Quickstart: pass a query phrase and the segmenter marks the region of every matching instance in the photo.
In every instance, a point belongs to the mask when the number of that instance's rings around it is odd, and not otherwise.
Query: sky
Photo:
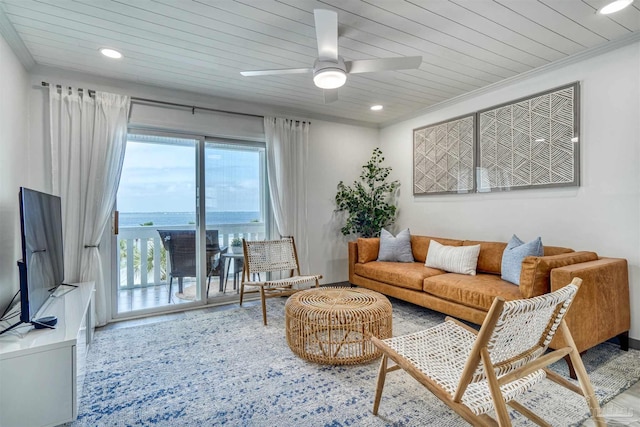
[[[196,146],[195,140],[180,144],[164,144],[128,141],[118,194],[117,204],[119,212],[195,212]],[[254,150],[231,150],[219,148],[213,144],[207,144],[205,151],[205,166],[206,200],[207,211],[260,211],[259,153]]]

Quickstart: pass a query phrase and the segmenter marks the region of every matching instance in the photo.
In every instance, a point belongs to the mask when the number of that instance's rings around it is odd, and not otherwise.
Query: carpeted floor
[[[378,361],[356,366],[323,366],[301,360],[292,353],[286,343],[284,325],[284,299],[270,299],[268,303],[268,327],[262,326],[260,305],[214,312],[200,311],[172,321],[97,332],[87,360],[87,375],[78,418],[71,426],[209,426],[218,425],[241,426],[454,426],[465,425],[464,421],[401,370],[388,374],[378,418],[371,413]],[[600,401],[607,401],[640,379],[640,351],[621,352],[616,344],[605,343],[586,352],[584,360]],[[532,407],[553,426],[579,425],[588,415],[588,408],[582,398],[545,379],[543,384],[527,394],[520,402]],[[443,315],[393,299],[394,334],[398,335],[423,329],[441,321]],[[519,414],[513,413],[514,426],[533,425]],[[562,361],[553,366],[556,371],[566,376],[566,365]]]

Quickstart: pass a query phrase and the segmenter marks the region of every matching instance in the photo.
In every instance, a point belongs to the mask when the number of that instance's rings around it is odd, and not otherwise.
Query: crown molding
[[[571,55],[561,59],[513,76],[438,103],[403,116],[380,124],[380,129],[412,119],[450,106],[496,90],[550,71],[556,70],[561,68],[614,50],[634,43],[640,41],[640,31],[636,31],[620,38]]]
[[[19,35],[7,17],[5,12],[1,3],[0,4],[0,32],[6,41],[27,71],[31,70],[35,66],[36,62]]]

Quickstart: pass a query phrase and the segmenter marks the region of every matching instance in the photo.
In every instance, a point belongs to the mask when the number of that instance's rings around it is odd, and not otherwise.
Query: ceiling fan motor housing
[[[314,76],[323,71],[332,70],[340,70],[346,74],[346,67],[344,61],[342,57],[338,57],[337,61],[331,60],[323,60],[317,59],[315,60],[313,69],[314,71]]]

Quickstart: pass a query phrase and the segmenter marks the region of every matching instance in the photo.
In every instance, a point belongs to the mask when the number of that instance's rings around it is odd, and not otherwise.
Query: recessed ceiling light
[[[633,3],[633,0],[616,0],[609,3],[598,10],[599,14],[609,14],[614,13],[623,9]]]
[[[373,105],[369,108],[373,111],[379,111],[383,109],[383,105]]]
[[[101,48],[100,51],[104,56],[114,59],[118,59],[122,58],[123,55],[119,52],[113,49],[107,48]]]

